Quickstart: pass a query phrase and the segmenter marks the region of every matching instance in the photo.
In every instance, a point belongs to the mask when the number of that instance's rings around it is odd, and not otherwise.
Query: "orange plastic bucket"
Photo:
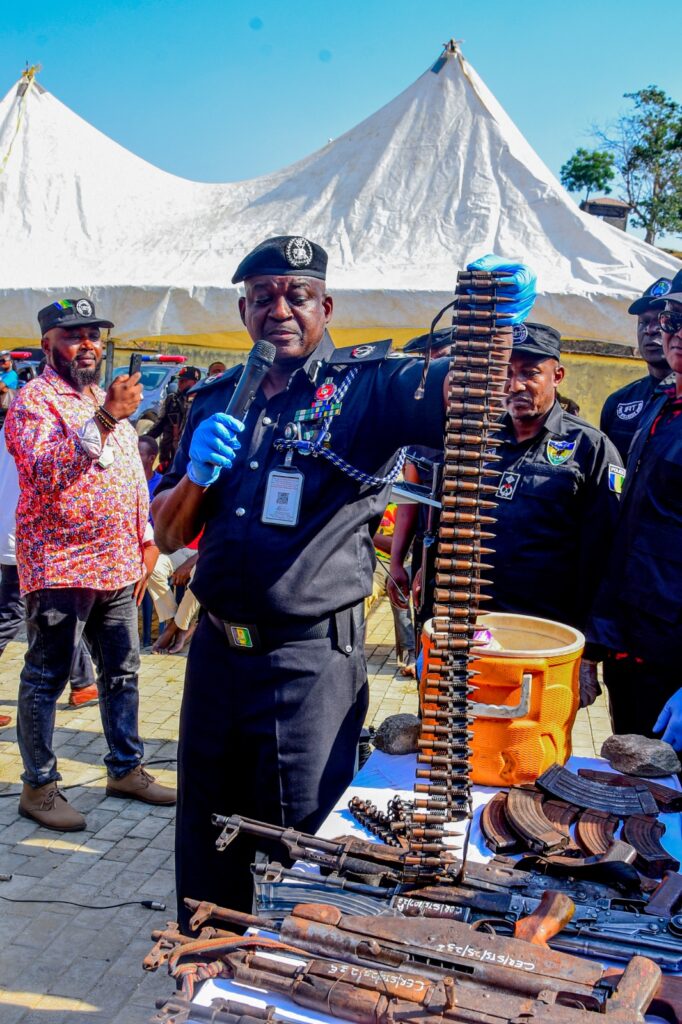
[[[481,674],[471,680],[477,688],[473,696],[472,782],[488,786],[504,786],[532,782],[553,763],[564,764],[571,754],[571,734],[579,704],[579,666],[585,640],[583,634],[567,625],[535,617],[505,613],[490,613],[479,617],[480,628],[489,630],[498,649],[482,650],[471,668]],[[429,703],[430,680],[438,680],[439,653],[433,649],[432,623],[430,619],[424,626],[422,640],[424,656],[419,688],[422,715],[426,720],[435,705]]]

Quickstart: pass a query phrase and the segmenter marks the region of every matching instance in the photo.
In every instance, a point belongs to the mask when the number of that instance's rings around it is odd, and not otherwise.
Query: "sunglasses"
[[[677,313],[666,311],[658,314],[658,321],[663,332],[667,334],[674,334],[682,329],[682,313]]]

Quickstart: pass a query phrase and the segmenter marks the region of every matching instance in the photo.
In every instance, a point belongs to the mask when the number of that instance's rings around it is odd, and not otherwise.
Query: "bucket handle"
[[[516,719],[526,717],[529,711],[532,673],[524,673],[522,677],[519,703],[515,705],[486,704],[474,702],[470,703],[470,711],[475,717],[497,719]]]

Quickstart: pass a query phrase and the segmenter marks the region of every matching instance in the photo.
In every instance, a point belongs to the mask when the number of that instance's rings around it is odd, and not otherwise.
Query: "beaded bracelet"
[[[118,422],[103,406],[99,406],[95,412],[95,418],[101,425],[104,429],[110,432],[114,430]]]

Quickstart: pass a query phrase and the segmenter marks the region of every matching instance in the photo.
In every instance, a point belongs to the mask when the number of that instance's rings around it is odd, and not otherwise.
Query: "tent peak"
[[[27,60],[26,67],[22,73],[20,80],[17,86],[17,96],[22,97],[33,83],[38,87],[39,91],[43,91],[39,84],[35,79],[38,72],[42,70],[42,64],[29,65]]]
[[[443,49],[440,56],[430,70],[437,75],[442,69],[446,65],[447,61],[455,58],[461,61],[463,57],[461,50],[461,44],[465,41],[452,38],[449,41],[443,44]]]

